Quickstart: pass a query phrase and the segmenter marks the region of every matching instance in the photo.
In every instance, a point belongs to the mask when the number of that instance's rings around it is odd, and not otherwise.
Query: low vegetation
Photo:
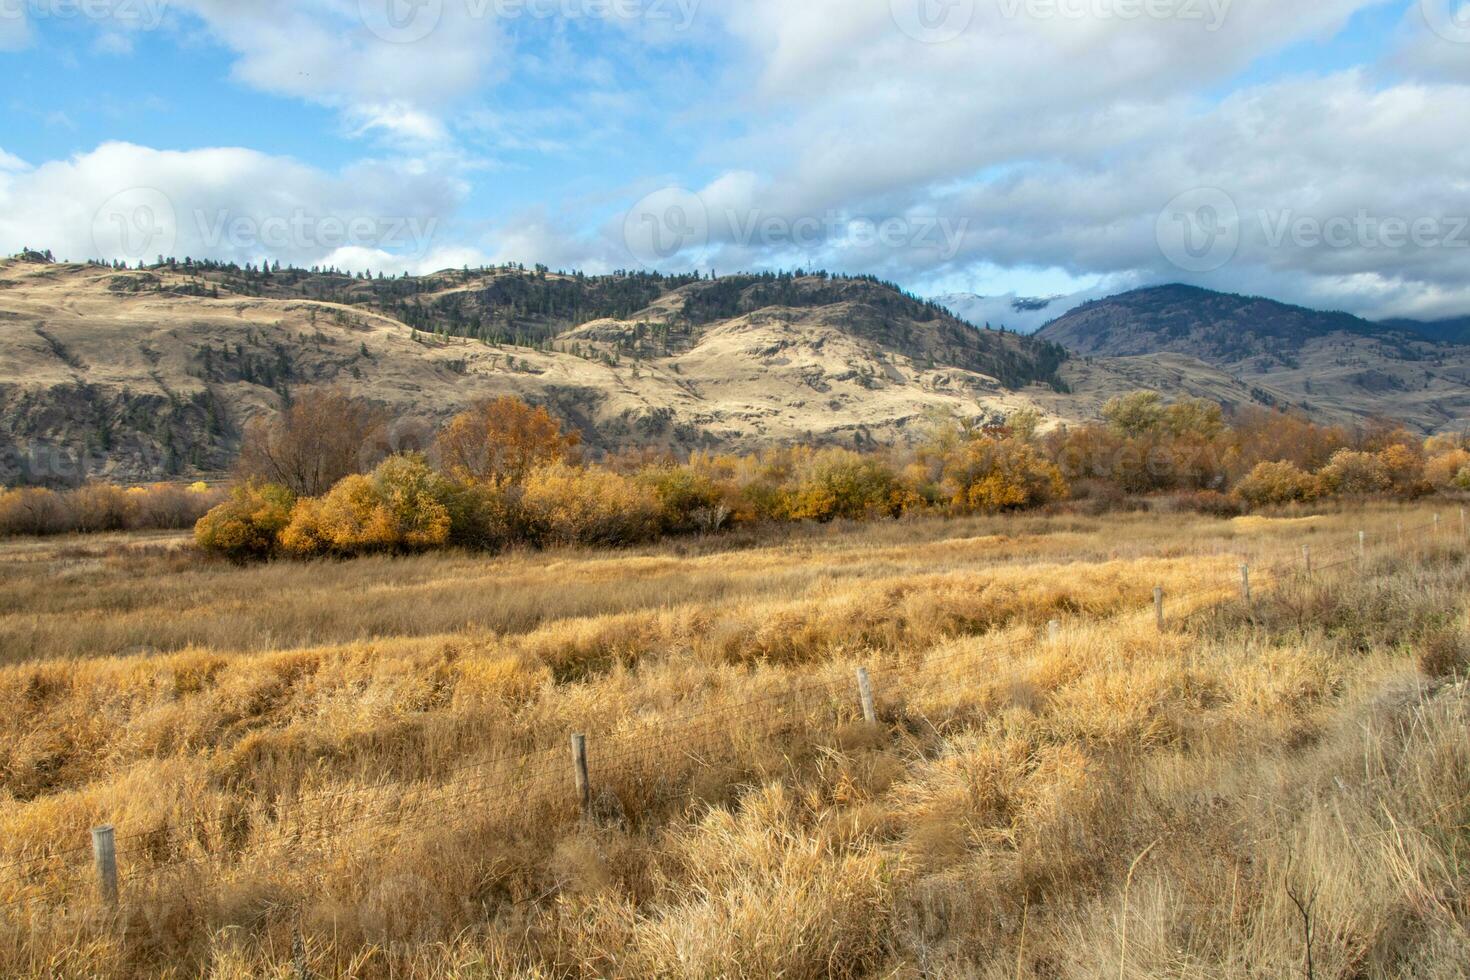
[[[1470,751],[1465,539],[1454,520],[1430,534],[1432,507],[1379,504],[1288,518],[1150,514],[954,516],[942,520],[786,525],[602,551],[517,552],[491,559],[454,551],[343,562],[231,565],[135,536],[0,545],[0,905],[0,974],[17,977],[269,977],[942,976],[1088,978],[1308,976],[1327,977],[1457,977],[1470,957]],[[342,492],[353,535],[393,523],[397,503],[439,493],[433,469],[401,461]],[[657,470],[665,484],[560,462],[540,467],[559,502],[558,480],[618,479],[593,497],[642,494],[643,521],[662,524],[661,500],[708,506],[708,486]],[[116,825],[122,901],[114,913],[97,901],[87,830]],[[594,801],[581,817],[566,745],[569,732],[588,734]],[[863,723],[853,673],[871,670],[879,723]],[[1237,565],[1256,568],[1254,603],[1241,602]],[[869,483],[846,457],[829,486]],[[553,520],[596,529],[605,518],[593,508]],[[1155,627],[1152,586],[1166,589],[1166,629]],[[1307,544],[1317,558],[1314,576],[1290,564]]]
[[[1168,404],[1156,393],[1140,392],[1108,403],[1102,423],[1041,433],[1039,415],[1017,412],[1002,426],[981,428],[936,418],[925,436],[910,448],[868,452],[792,447],[746,456],[697,453],[685,461],[632,454],[592,464],[577,459],[578,440],[545,411],[510,398],[487,402],[451,420],[428,453],[357,453],[324,442],[322,432],[357,432],[369,410],[334,392],[309,396],[279,420],[251,431],[271,452],[247,444],[246,459],[291,458],[276,481],[252,463],[233,497],[199,524],[197,540],[202,548],[238,561],[279,555],[293,558],[342,557],[460,547],[494,551],[516,546],[628,546],[667,536],[794,522],[875,521],[925,514],[956,516],[1017,512],[1072,502],[1072,508],[1098,514],[1143,497],[1172,495],[1171,507],[1222,516],[1331,498],[1415,498],[1470,489],[1470,452],[1459,438],[1438,437],[1426,443],[1386,423],[1355,433],[1276,413],[1251,413],[1228,425],[1218,405],[1193,399]],[[342,473],[324,492],[321,473]],[[344,472],[355,458],[364,472]]]

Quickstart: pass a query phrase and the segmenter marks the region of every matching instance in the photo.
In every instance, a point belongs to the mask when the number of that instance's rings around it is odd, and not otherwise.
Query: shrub
[[[73,528],[72,516],[66,501],[61,495],[48,489],[24,488],[0,492],[0,535],[49,535],[63,533]]]
[[[1334,494],[1348,496],[1358,496],[1384,493],[1390,490],[1393,484],[1388,470],[1379,454],[1345,449],[1337,452],[1322,472],[1321,476],[1327,489]]]
[[[193,526],[207,512],[222,501],[222,494],[210,491],[205,484],[197,484],[189,488],[162,484],[129,491],[127,522],[131,529],[179,529]]]
[[[377,551],[417,551],[446,545],[450,539],[452,524],[450,506],[452,487],[417,455],[398,455],[385,460],[370,476],[352,475],[339,482],[324,498],[299,501],[281,538],[282,547],[292,554],[303,557],[321,554],[353,555]]]
[[[658,533],[660,514],[659,502],[652,490],[636,481],[599,467],[577,468],[561,462],[532,470],[526,477],[521,494],[521,505],[529,531],[537,542],[552,545],[624,545],[652,540]]]
[[[1435,456],[1426,463],[1424,473],[1425,481],[1433,488],[1439,490],[1470,490],[1470,451],[1456,448]]]
[[[128,493],[119,487],[100,483],[89,483],[69,493],[69,499],[74,529],[83,533],[92,533],[118,531],[128,526],[131,507]]]
[[[1275,506],[1298,502],[1307,502],[1318,498],[1322,492],[1321,481],[1289,461],[1261,462],[1236,484],[1234,492],[1239,499],[1254,507]]]
[[[854,520],[884,516],[893,517],[902,512],[906,502],[905,495],[893,471],[880,459],[847,450],[829,449],[816,453],[801,467],[796,486],[789,492],[788,507],[790,519],[826,522],[841,518]]]
[[[945,462],[942,486],[952,509],[961,513],[992,513],[1038,506],[1064,498],[1069,490],[1060,470],[1029,445],[1015,439],[997,440],[983,438],[970,441],[956,449]]]
[[[667,533],[712,532],[722,527],[729,518],[730,510],[725,504],[723,491],[706,475],[696,471],[690,466],[657,466],[642,472],[642,480],[653,492],[659,504],[661,528]]]
[[[460,482],[504,483],[518,484],[533,467],[564,461],[581,441],[577,433],[562,433],[561,424],[542,407],[534,408],[513,396],[482,402],[451,420],[437,438],[436,449],[445,472]]]
[[[1243,499],[1211,490],[1203,490],[1190,493],[1181,493],[1170,499],[1167,504],[1167,509],[1179,513],[1195,513],[1224,518],[1239,516],[1244,512]]]
[[[236,488],[226,502],[212,509],[199,520],[195,528],[195,542],[201,549],[238,561],[269,558],[276,551],[279,535],[290,523],[295,497],[288,488],[271,484],[247,484]]]
[[[1420,496],[1431,491],[1424,478],[1424,458],[1418,450],[1402,444],[1393,444],[1378,452],[1379,460],[1383,467],[1392,491],[1401,496]]]

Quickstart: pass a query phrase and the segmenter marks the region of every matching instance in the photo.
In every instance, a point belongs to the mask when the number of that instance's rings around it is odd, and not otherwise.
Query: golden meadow
[[[1049,436],[1017,431],[954,435],[955,442],[1021,440],[1064,475],[1068,499],[996,514],[930,504],[886,520],[736,520],[738,499],[717,526],[604,547],[554,539],[497,553],[434,545],[328,550],[356,559],[233,563],[209,556],[183,532],[137,530],[0,543],[0,747],[0,975],[44,977],[1246,977],[1304,975],[1323,977],[1459,977],[1470,960],[1470,760],[1464,523],[1454,500],[1345,500],[1327,468],[1418,449],[1425,466],[1455,449],[1396,441],[1320,447],[1312,498],[1238,517],[1180,487],[1142,509],[1055,461]],[[104,823],[117,827],[121,904],[100,902],[87,834]],[[523,488],[540,469],[595,470],[632,483],[682,466],[663,461],[583,467],[563,457],[480,485]],[[573,787],[568,735],[588,735],[593,805],[584,817]],[[853,672],[872,672],[878,723],[863,722]],[[1253,567],[1253,602],[1241,599],[1240,564]],[[1153,587],[1165,591],[1165,628],[1156,625]],[[465,486],[440,457],[436,478]]]

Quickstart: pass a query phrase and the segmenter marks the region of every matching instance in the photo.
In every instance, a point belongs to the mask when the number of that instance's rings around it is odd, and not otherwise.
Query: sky
[[[153,261],[161,254],[399,273],[512,262],[602,273],[623,269],[720,272],[802,268],[877,275],[922,295],[1087,296],[1174,280],[1377,317],[1470,315],[1470,3],[1465,0],[243,0],[0,0],[0,59],[7,81],[0,104],[0,252],[49,248],[60,258]]]

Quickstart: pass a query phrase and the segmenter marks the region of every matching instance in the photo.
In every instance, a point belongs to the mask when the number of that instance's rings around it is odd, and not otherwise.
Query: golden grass
[[[679,543],[635,552],[427,558],[235,569],[167,550],[58,542],[1,547],[0,786],[0,975],[292,977],[369,977],[814,976],[1259,977],[1302,972],[1306,943],[1294,895],[1310,908],[1316,976],[1461,976],[1470,957],[1470,757],[1464,597],[1470,574],[1456,520],[1399,548],[1392,530],[1426,524],[1430,511],[1388,508],[1244,525],[1187,516],[1003,519],[788,531],[769,539]],[[108,821],[118,827],[124,903],[116,915],[98,907],[86,852],[88,828]],[[1267,567],[1310,543],[1323,565],[1353,556],[1359,526],[1376,534],[1366,570],[1349,563],[1308,580]],[[579,821],[565,739],[573,730],[590,734],[595,820]],[[872,670],[881,725],[862,725],[852,676],[859,664]],[[1256,565],[1257,601],[1249,610],[1236,598],[1240,562]],[[1151,589],[1168,592],[1169,628],[1154,628]]]

